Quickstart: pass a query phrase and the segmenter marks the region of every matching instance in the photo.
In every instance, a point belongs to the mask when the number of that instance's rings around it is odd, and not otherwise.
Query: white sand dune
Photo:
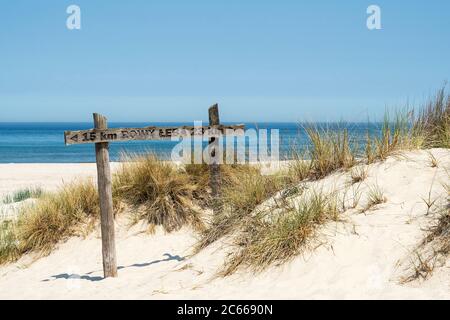
[[[227,245],[224,239],[193,257],[188,257],[196,240],[194,232],[187,228],[171,234],[165,234],[160,231],[153,235],[142,233],[143,227],[127,228],[128,220],[124,215],[117,222],[117,252],[120,269],[118,279],[102,279],[101,243],[98,230],[86,239],[74,238],[63,244],[49,256],[31,262],[31,257],[26,257],[14,264],[0,267],[0,299],[22,298],[29,299],[101,299],[105,298],[128,299],[319,299],[450,299],[450,259],[435,269],[429,280],[400,284],[399,279],[405,274],[412,253],[426,233],[425,228],[433,222],[433,214],[426,215],[427,209],[422,198],[428,198],[430,191],[433,198],[439,198],[445,201],[448,195],[441,184],[449,182],[450,150],[435,149],[431,151],[440,164],[437,168],[431,167],[429,154],[424,151],[407,152],[403,157],[391,157],[387,161],[369,166],[369,177],[359,186],[362,193],[375,184],[383,189],[387,202],[364,213],[357,209],[349,210],[344,214],[344,222],[330,223],[323,228],[322,237],[326,244],[280,267],[273,267],[260,274],[242,271],[226,278],[216,278],[215,274],[226,258]],[[57,181],[96,173],[93,165],[49,165],[0,165],[0,190],[10,192],[12,188],[33,183],[54,188]],[[326,188],[346,189],[349,178],[349,173],[337,173],[315,184],[321,184]],[[361,205],[365,205],[366,197],[362,196]]]

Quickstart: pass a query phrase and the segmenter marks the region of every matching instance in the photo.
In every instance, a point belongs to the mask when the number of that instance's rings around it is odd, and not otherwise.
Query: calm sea
[[[64,130],[82,130],[92,128],[92,123],[0,123],[0,163],[84,163],[95,162],[94,145],[86,145],[65,146],[63,134]],[[247,123],[245,128],[278,129],[280,134],[280,153],[282,158],[288,158],[292,148],[303,148],[308,146],[308,140],[302,126],[297,123]],[[156,154],[163,159],[169,158],[172,149],[177,143],[170,141],[135,141],[127,142],[112,143],[110,149],[112,161],[119,161],[122,153],[146,153],[151,152]],[[363,141],[368,128],[368,123],[340,123],[338,124],[325,124],[329,128],[334,129],[347,127],[351,135]],[[142,127],[151,125],[164,126],[192,125],[192,123],[109,123],[110,128],[131,127]],[[377,124],[371,124],[369,130],[373,131],[377,129]]]

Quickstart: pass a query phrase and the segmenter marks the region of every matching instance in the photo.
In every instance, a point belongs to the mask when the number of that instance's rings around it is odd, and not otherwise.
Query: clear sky
[[[424,101],[450,77],[450,0],[389,1],[373,0],[266,1],[262,0],[188,0],[130,0],[126,1],[86,0],[15,0],[0,2],[0,121],[91,121],[91,112],[102,112],[112,121],[190,121],[206,119],[208,106],[216,102],[220,104],[222,121],[292,121],[336,120],[363,121],[378,116],[388,107],[400,107],[408,101],[414,105]],[[81,9],[81,30],[68,30],[66,26],[66,7],[76,3]],[[372,4],[380,5],[382,30],[367,30],[367,7]]]

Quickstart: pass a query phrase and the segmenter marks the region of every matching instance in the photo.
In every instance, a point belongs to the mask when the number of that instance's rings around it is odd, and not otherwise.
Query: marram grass
[[[22,255],[31,252],[38,252],[42,254],[48,254],[59,242],[82,232],[81,226],[85,226],[91,221],[97,219],[99,215],[98,196],[96,188],[92,181],[84,181],[66,185],[58,192],[45,194],[34,203],[22,207],[17,221],[3,222],[0,238],[0,263],[14,261]]]
[[[318,228],[327,221],[338,219],[339,215],[337,197],[333,194],[326,194],[321,191],[313,190],[301,196],[300,200],[295,204],[284,203],[276,215],[272,213],[270,218],[263,212],[248,217],[243,224],[242,230],[234,240],[235,246],[238,247],[226,262],[224,268],[221,272],[221,276],[227,276],[242,268],[260,272],[272,265],[279,265],[291,260],[309,246],[316,237]]]
[[[25,200],[34,198],[34,199],[38,198],[42,196],[44,192],[41,188],[33,188],[29,187],[31,188],[26,188],[16,191],[12,194],[8,195],[3,199],[3,203],[5,204],[9,204],[21,202]]]
[[[148,222],[149,224],[157,226],[159,225],[169,232],[180,229],[183,225],[191,225],[198,229],[202,229],[203,225],[200,215],[200,211],[196,207],[194,201],[194,197],[199,187],[198,183],[193,182],[189,175],[181,169],[176,167],[171,163],[159,160],[153,155],[134,157],[128,158],[129,162],[123,164],[122,166],[114,176],[114,197],[132,206],[139,214],[139,218]]]
[[[256,207],[284,188],[286,184],[282,176],[275,175],[263,176],[259,169],[255,167],[244,165],[245,166],[228,167],[223,183],[223,187],[221,201],[223,204],[223,210],[213,215],[208,227],[200,234],[200,239],[195,249],[196,252],[200,251],[216,241],[238,229],[247,216],[251,214]]]

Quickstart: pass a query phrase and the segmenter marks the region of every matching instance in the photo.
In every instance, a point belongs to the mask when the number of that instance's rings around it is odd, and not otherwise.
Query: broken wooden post
[[[220,140],[216,137],[211,137],[209,141],[209,146],[211,149],[209,167],[210,165],[210,187],[211,187],[214,204],[213,205],[215,211],[220,210],[220,202],[219,198],[220,194],[220,186],[221,184],[219,159],[215,158],[221,155],[217,153],[218,151]],[[209,108],[209,123],[210,127],[219,126],[220,124],[218,105],[217,103]]]
[[[98,189],[100,201],[101,221],[102,249],[103,263],[104,277],[117,277],[117,265],[115,243],[114,220],[112,190],[112,181],[109,157],[109,143],[105,142],[95,143],[95,144],[98,180]],[[107,119],[99,114],[93,113],[95,129],[99,130],[103,130],[107,129]],[[91,138],[95,140],[95,136]]]

